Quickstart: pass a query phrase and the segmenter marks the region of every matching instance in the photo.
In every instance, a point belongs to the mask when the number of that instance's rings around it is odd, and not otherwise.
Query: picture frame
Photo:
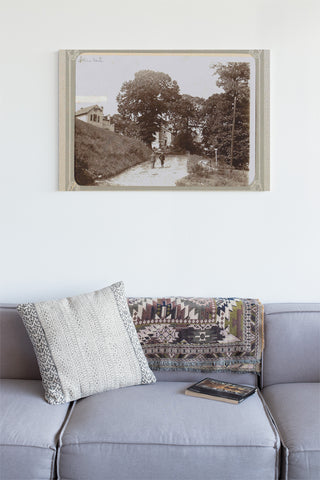
[[[59,55],[59,191],[141,190],[227,190],[270,191],[269,103],[270,89],[270,50],[179,50],[175,51],[121,50],[60,50]]]

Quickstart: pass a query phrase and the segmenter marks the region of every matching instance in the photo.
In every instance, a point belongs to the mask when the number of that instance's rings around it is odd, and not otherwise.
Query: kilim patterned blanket
[[[226,371],[242,373],[260,373],[263,344],[263,306],[259,300],[251,299],[225,298],[128,298],[129,307],[141,344],[150,366],[154,370],[178,370],[203,372],[216,371]]]

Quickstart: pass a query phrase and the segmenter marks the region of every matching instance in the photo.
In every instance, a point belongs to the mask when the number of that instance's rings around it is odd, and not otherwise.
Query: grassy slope
[[[99,128],[76,119],[75,124],[75,175],[77,183],[81,185],[93,185],[95,181],[109,178],[139,163],[142,163],[150,158],[150,151],[146,145],[139,140],[123,136],[113,132]]]

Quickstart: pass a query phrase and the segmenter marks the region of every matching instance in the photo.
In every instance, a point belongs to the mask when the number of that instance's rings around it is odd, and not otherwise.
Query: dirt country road
[[[188,174],[187,169],[187,164],[188,156],[184,155],[177,155],[175,156],[167,156],[165,162],[164,167],[161,167],[160,159],[159,161],[158,157],[154,168],[153,169],[150,161],[137,165],[107,180],[101,181],[100,185],[121,186],[130,186],[161,187],[170,187],[175,186],[176,181],[184,177]]]

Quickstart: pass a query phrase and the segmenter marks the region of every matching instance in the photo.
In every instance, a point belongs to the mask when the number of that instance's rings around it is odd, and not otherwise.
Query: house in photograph
[[[155,136],[155,140],[151,143],[152,148],[157,149],[163,149],[171,146],[173,142],[174,138],[174,136],[168,127],[169,126],[162,125],[159,131],[156,132]]]
[[[110,120],[110,116],[104,116],[103,112],[103,108],[97,105],[92,105],[94,106],[90,106],[82,108],[75,113],[75,117],[80,120],[98,127],[110,130],[110,131],[114,131],[114,124],[112,124]]]

